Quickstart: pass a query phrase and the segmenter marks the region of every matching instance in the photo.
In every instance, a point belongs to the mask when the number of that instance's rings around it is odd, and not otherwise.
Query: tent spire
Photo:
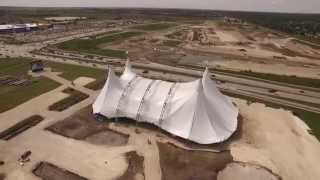
[[[209,73],[209,69],[207,65],[205,68],[204,74],[203,72],[203,76],[205,76]]]
[[[131,79],[136,76],[134,72],[133,73],[132,68],[129,58],[126,62],[124,71],[123,72],[122,77],[126,79]]]
[[[131,74],[132,72],[132,68],[129,58],[126,62],[124,72],[124,74]]]
[[[206,67],[204,73],[203,71],[202,79],[204,79],[209,78],[210,80],[209,76],[210,74],[209,69],[210,68]]]
[[[112,66],[108,65],[107,70],[108,68],[108,77],[110,77],[110,76],[115,74],[113,69]]]

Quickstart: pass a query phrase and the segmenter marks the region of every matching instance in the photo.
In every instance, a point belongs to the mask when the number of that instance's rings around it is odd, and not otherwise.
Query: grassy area
[[[252,102],[257,102],[265,104],[267,106],[274,108],[283,108],[292,111],[294,115],[298,116],[298,117],[306,123],[311,130],[310,129],[310,134],[313,134],[320,142],[320,114],[303,110],[278,104],[276,103],[264,101],[253,97],[241,95],[236,94],[228,92],[223,92],[224,94],[229,96],[246,100]]]
[[[88,95],[81,92],[73,89],[72,88],[68,88],[63,91],[63,92],[69,94],[70,96],[55,103],[50,106],[49,105],[49,110],[54,111],[62,111],[67,109],[73,105],[74,105],[80,102],[89,97]]]
[[[44,120],[42,116],[38,115],[34,115],[32,116],[27,118],[19,122],[13,126],[9,128],[2,132],[0,132],[0,139],[7,140],[9,140],[14,137],[28,129],[36,125],[42,121],[43,120]]]
[[[63,42],[56,45],[58,48],[71,51],[77,51],[86,53],[93,54],[118,58],[126,58],[127,56],[125,51],[123,50],[103,49],[99,48],[98,46],[102,44],[110,43],[116,41],[124,40],[128,38],[143,34],[140,32],[123,32],[121,33],[117,33],[100,37],[99,38],[85,39],[76,39],[68,41]]]
[[[27,75],[28,70],[30,69],[30,65],[31,59],[23,58],[0,58],[0,75]]]
[[[265,96],[267,96],[281,100],[283,100],[291,102],[297,103],[308,106],[313,107],[320,108],[320,104],[319,103],[315,103],[307,101],[305,101],[297,99],[290,98],[286,97],[282,97],[276,94],[269,95],[263,94],[265,93],[260,93],[253,91],[247,91],[249,92]],[[268,92],[273,91],[272,93],[276,93],[278,91],[274,90],[271,90]]]
[[[176,24],[170,23],[156,23],[154,24],[140,25],[132,27],[134,29],[146,31],[156,31],[163,30],[176,26]]]
[[[17,106],[27,101],[40,95],[56,88],[61,84],[44,77],[39,77],[41,78],[32,78],[32,84],[30,85],[16,87],[18,86],[1,86],[0,89],[0,113],[4,112]]]
[[[176,47],[182,43],[181,41],[173,40],[167,40],[163,41],[163,43],[164,46]]]
[[[59,111],[59,112],[63,111],[76,104],[80,102],[89,97],[88,95],[78,91],[71,88],[68,88],[63,91],[63,92],[69,94],[70,96],[55,103],[49,106],[49,110],[52,111]]]
[[[303,101],[295,99],[288,98],[282,97],[275,95],[269,95],[269,96],[274,98],[281,99],[289,101],[294,102],[305,105],[313,107],[320,108],[320,104],[311,102]]]
[[[107,72],[104,70],[96,68],[81,66],[80,65],[68,64],[52,62],[46,62],[45,65],[52,68],[52,71],[64,73],[60,76],[68,80],[72,81],[79,77],[88,77],[96,79],[97,80],[91,83],[90,83],[85,86],[86,87],[93,90],[98,90],[102,88],[105,82]]]
[[[91,39],[95,39],[102,38],[102,37],[117,33],[121,33],[121,31],[119,30],[113,30],[111,31],[110,31],[103,33],[91,36],[90,37]]]
[[[105,83],[106,83],[106,79],[102,78],[101,78],[97,79],[97,80],[86,85],[85,86],[86,88],[94,90],[98,90],[102,89]]]
[[[8,75],[15,76],[23,76],[28,79],[30,79],[32,83],[30,85],[22,86],[0,85],[0,113],[4,112],[17,106],[31,99],[40,95],[56,88],[61,84],[44,77],[39,77],[37,78],[28,76],[27,73],[30,67],[30,59],[22,58],[0,58],[0,76]]]
[[[307,78],[303,77],[291,76],[285,75],[281,75],[266,73],[255,72],[248,70],[250,71],[239,71],[227,70],[217,69],[213,69],[213,71],[220,72],[237,75],[241,75],[251,77],[267,80],[278,82],[295,85],[302,86],[310,87],[315,88],[320,88],[320,79]]]
[[[81,76],[89,77],[93,78],[98,79],[102,77],[105,78],[107,72],[104,70],[96,68],[91,67],[83,66],[72,64],[59,63],[53,62],[47,62],[46,61],[45,66],[52,68],[52,71],[57,72],[62,72],[61,77],[62,77],[68,80],[72,81]]]

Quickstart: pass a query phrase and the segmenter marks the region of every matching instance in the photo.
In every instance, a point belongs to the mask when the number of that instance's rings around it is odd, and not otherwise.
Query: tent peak
[[[125,68],[124,73],[131,73],[132,71],[132,66],[129,59],[128,59],[125,64]]]
[[[132,70],[132,66],[129,59],[128,59],[125,64],[125,68],[123,72],[122,77],[126,79],[130,79],[136,76],[134,72]]]
[[[210,74],[209,69],[210,68],[206,67],[204,72],[203,73],[202,77],[203,79],[207,78],[211,79],[209,78]]]
[[[108,76],[113,75],[115,74],[113,69],[111,65],[110,67],[109,64],[107,70],[108,68]]]
[[[131,70],[131,64],[129,59],[128,58],[125,64],[125,68],[130,68]]]

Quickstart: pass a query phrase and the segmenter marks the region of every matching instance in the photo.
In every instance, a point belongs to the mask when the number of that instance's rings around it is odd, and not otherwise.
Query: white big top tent
[[[129,60],[122,75],[118,78],[112,69],[109,69],[108,78],[102,90],[93,105],[93,113],[102,115],[108,118],[126,117],[141,122],[151,123],[174,135],[187,139],[200,144],[209,144],[218,143],[226,140],[235,132],[237,125],[238,110],[229,99],[219,92],[214,81],[210,80],[208,69],[205,70],[202,78],[191,82],[179,83],[168,82],[160,80],[149,79],[139,76],[133,72]]]

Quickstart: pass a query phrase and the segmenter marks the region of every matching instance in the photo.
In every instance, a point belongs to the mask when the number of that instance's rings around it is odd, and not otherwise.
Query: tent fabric
[[[208,68],[204,73],[202,78],[191,82],[181,83],[176,83],[150,79],[139,76],[133,72],[129,60],[121,77],[116,76],[113,70],[109,68],[108,78],[104,86],[93,105],[93,113],[102,115],[108,118],[126,117],[141,122],[151,123],[176,136],[201,144],[210,144],[222,142],[226,140],[235,132],[237,125],[238,110],[227,97],[222,94],[218,89],[214,81],[210,80]]]

